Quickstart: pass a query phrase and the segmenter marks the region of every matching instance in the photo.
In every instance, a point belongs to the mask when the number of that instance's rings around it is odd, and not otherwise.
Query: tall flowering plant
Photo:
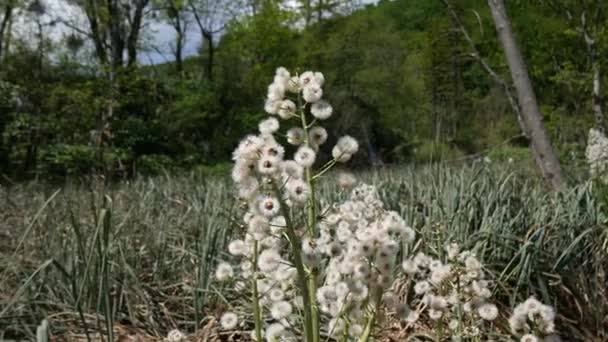
[[[279,68],[269,88],[264,110],[271,116],[259,122],[259,134],[245,137],[233,153],[234,166],[232,176],[244,209],[243,221],[244,235],[230,242],[228,249],[234,260],[218,264],[215,276],[218,281],[234,280],[234,288],[250,297],[251,314],[225,313],[220,320],[222,328],[232,330],[247,317],[253,317],[254,327],[250,335],[254,341],[297,341],[318,342],[327,340],[368,342],[372,337],[374,328],[385,313],[407,322],[408,327],[431,326],[437,341],[458,337],[481,341],[494,326],[492,322],[499,316],[497,307],[490,302],[491,292],[480,263],[472,252],[460,250],[454,243],[446,246],[447,259],[442,261],[420,253],[412,257],[406,253],[414,242],[415,233],[398,214],[385,208],[375,187],[358,183],[351,173],[338,176],[339,187],[351,191],[345,201],[322,207],[315,191],[317,182],[337,164],[348,162],[360,147],[354,137],[342,136],[331,150],[331,159],[322,165],[316,161],[320,147],[327,141],[328,133],[319,123],[332,117],[333,107],[322,98],[324,79],[322,73],[309,71],[294,76],[284,68]],[[394,274],[400,268],[414,295],[409,304],[397,294]],[[292,159],[287,158],[286,149],[279,141],[295,146]],[[398,268],[395,264],[399,250],[405,260]],[[531,331],[524,322],[516,333]],[[281,129],[279,119],[290,127]]]
[[[268,88],[265,110],[270,116],[259,123],[259,134],[245,137],[233,153],[234,165],[232,177],[237,187],[239,198],[245,203],[246,211],[244,218],[246,233],[243,239],[231,241],[228,252],[241,259],[237,272],[229,262],[218,265],[216,277],[221,280],[236,277],[249,280],[253,315],[255,326],[252,336],[256,341],[293,340],[320,341],[322,329],[328,335],[358,338],[366,342],[371,334],[384,290],[391,285],[395,255],[401,242],[413,242],[414,233],[397,214],[384,209],[375,188],[363,185],[354,189],[350,199],[342,204],[322,209],[315,193],[315,186],[318,180],[337,164],[349,161],[359,148],[357,140],[349,136],[340,137],[331,151],[332,158],[323,165],[316,164],[319,148],[327,141],[328,133],[319,123],[332,117],[333,108],[323,97],[324,76],[320,73],[307,71],[299,75],[292,75],[284,68],[278,68],[272,84]],[[223,326],[228,328],[237,324],[239,316],[228,312],[221,319]],[[345,188],[351,188],[356,182],[351,175],[342,175],[338,181]],[[297,147],[292,159],[287,158],[285,148],[279,141],[283,140]],[[282,132],[278,118],[293,126]]]

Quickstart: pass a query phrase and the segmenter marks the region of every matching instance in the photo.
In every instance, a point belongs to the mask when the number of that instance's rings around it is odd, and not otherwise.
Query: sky
[[[142,37],[146,51],[142,51],[138,57],[140,63],[145,64],[156,64],[174,60],[172,52],[173,40],[175,36],[175,30],[169,25],[159,21],[149,21]],[[87,29],[87,24],[86,20],[78,9],[70,5],[64,0],[41,0],[47,5],[47,13],[42,20],[44,22],[50,22],[53,18],[58,16],[65,20],[69,20],[85,30]],[[186,35],[186,42],[183,53],[184,57],[192,56],[197,54],[202,40],[195,23],[192,22],[188,24]],[[55,39],[59,39],[74,30],[62,24],[59,24],[48,28],[48,34]],[[23,18],[16,26],[18,33],[24,35],[33,33],[36,27],[32,25],[31,19]],[[379,0],[359,0],[364,4],[376,3]]]

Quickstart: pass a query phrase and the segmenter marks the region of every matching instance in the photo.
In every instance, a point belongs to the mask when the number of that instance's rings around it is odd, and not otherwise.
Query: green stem
[[[322,176],[327,172],[335,165],[337,161],[334,158],[329,164],[318,173],[312,177],[312,180],[316,180],[316,179],[321,177]]]
[[[286,222],[286,233],[293,250],[293,261],[297,272],[299,285],[303,300],[304,322],[304,330],[306,338],[306,341],[313,341],[312,336],[311,311],[312,307],[306,304],[311,303],[309,290],[307,282],[307,276],[302,257],[301,248],[301,242],[296,233],[287,208],[288,208],[282,197],[279,189],[275,186],[275,192],[280,203],[281,210]]]
[[[362,335],[359,340],[359,342],[368,342],[373,332],[375,325],[378,312],[380,308],[382,296],[382,288],[377,288],[374,300],[374,306],[371,312],[369,317],[364,331]]]
[[[309,299],[306,303],[308,303],[311,311],[311,320],[312,342],[320,342],[319,311],[316,299],[317,285],[317,273],[313,268],[310,273],[308,281]],[[316,235],[316,201],[314,181],[312,173],[311,167],[306,167],[305,172],[306,180],[310,188],[310,197],[308,202],[307,215],[307,227],[309,238],[313,239]],[[300,113],[302,128],[304,131],[304,141],[306,146],[310,147],[309,133],[308,131],[310,127],[308,126],[306,118],[305,108],[302,104],[301,96],[298,94],[298,105],[300,109]]]
[[[261,313],[259,302],[259,297],[257,283],[257,268],[258,246],[258,242],[256,239],[254,242],[253,263],[252,290],[252,301],[253,309],[255,324],[255,335],[258,342],[262,342],[262,337],[261,328],[262,324]]]

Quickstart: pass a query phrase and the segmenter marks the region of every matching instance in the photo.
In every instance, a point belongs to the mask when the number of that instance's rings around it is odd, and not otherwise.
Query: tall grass
[[[109,334],[112,324],[130,326],[153,336],[161,336],[175,327],[191,332],[200,327],[208,315],[221,312],[226,301],[210,281],[210,273],[222,253],[232,229],[240,229],[234,219],[238,211],[228,181],[223,179],[203,180],[186,176],[144,179],[104,188],[98,186],[68,185],[59,189],[35,183],[2,189],[0,201],[0,328],[7,336],[35,337],[38,324],[47,317],[52,333]],[[361,173],[362,180],[377,185],[385,202],[410,222],[426,245],[440,253],[445,242],[453,241],[475,250],[497,282],[496,293],[503,306],[508,307],[532,294],[555,306],[560,314],[558,322],[566,340],[602,341],[608,339],[606,278],[608,249],[608,213],[594,184],[584,183],[558,195],[549,193],[533,178],[496,167],[480,166],[464,167],[429,166],[414,168],[397,168]],[[329,203],[341,196],[329,181],[321,189],[323,202]]]

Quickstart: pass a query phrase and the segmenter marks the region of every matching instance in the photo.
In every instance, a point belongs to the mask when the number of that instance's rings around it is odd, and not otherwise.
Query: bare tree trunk
[[[3,15],[2,20],[0,23],[0,60],[1,60],[3,53],[3,46],[5,34],[7,31],[7,27],[10,27],[9,22],[11,21],[13,8],[10,2],[6,4]]]
[[[517,100],[510,86],[487,62],[482,56],[467,29],[457,13],[448,0],[442,0],[447,8],[469,46],[472,52],[469,55],[474,58],[498,85],[502,87],[509,101],[509,103],[513,111],[516,115],[521,130],[526,137],[529,135],[528,130],[525,126]]]
[[[566,184],[559,161],[552,146],[550,138],[544,126],[542,117],[526,66],[514,36],[504,3],[504,0],[488,0],[499,38],[503,47],[516,90],[519,104],[521,108],[523,120],[525,125],[528,129],[529,135],[536,161],[545,180],[556,190],[563,188]]]
[[[180,31],[178,31],[176,41],[175,59],[176,63],[176,69],[177,73],[181,76],[183,71],[183,59],[182,55],[183,47],[183,33]]]
[[[208,40],[208,49],[207,47],[208,57],[207,71],[208,79],[209,81],[213,81],[213,75],[214,55],[215,51],[214,50],[213,37],[213,33],[209,31]]]
[[[592,68],[593,77],[592,98],[592,106],[596,123],[596,128],[603,133],[606,133],[606,128],[602,106],[601,99],[601,70],[599,56],[597,49],[597,43],[595,38],[591,37],[584,29],[583,33],[585,42],[586,42],[589,56]],[[583,24],[584,26],[584,19]]]
[[[137,56],[139,36],[141,30],[143,19],[144,14],[144,10],[148,4],[150,0],[139,0],[135,2],[135,8],[133,17],[131,20],[129,33],[126,44],[127,45],[128,65],[129,67],[135,64],[137,60]]]

